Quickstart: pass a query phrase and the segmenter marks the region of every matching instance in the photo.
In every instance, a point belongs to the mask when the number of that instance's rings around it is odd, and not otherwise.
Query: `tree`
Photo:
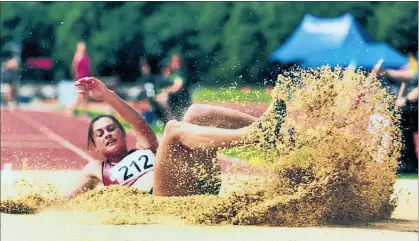
[[[262,82],[269,65],[268,56],[283,43],[300,23],[306,13],[321,17],[337,17],[349,12],[379,41],[384,41],[404,52],[417,52],[418,5],[413,2],[93,2],[1,2],[1,27],[0,43],[2,50],[11,39],[21,39],[26,47],[22,57],[39,56],[50,56],[56,60],[55,69],[57,79],[69,78],[71,61],[78,41],[83,40],[87,42],[89,54],[93,57],[93,69],[95,75],[108,75],[119,74],[124,81],[136,79],[139,75],[138,62],[139,56],[153,56],[160,60],[175,52],[182,53],[188,68],[188,79],[192,82],[204,82],[208,84],[228,84],[232,82]]]
[[[375,7],[373,17],[368,25],[368,31],[375,37],[381,41],[384,41],[401,51],[405,53],[417,52],[418,48],[418,2],[379,2],[381,3]]]

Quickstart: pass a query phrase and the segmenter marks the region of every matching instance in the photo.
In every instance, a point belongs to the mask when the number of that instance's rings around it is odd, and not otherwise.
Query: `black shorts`
[[[192,103],[190,93],[186,90],[182,90],[178,92],[171,94],[168,97],[168,103],[171,110],[172,114],[174,114],[177,120],[181,120],[183,116],[184,113],[191,104]]]
[[[214,179],[206,180],[197,180],[196,183],[197,188],[199,196],[200,195],[218,195],[220,191],[221,187],[221,179],[219,178],[212,178]],[[149,194],[153,194],[153,188],[152,188],[149,193]]]
[[[220,191],[221,187],[221,179],[219,178],[212,178],[214,179],[204,180],[197,180],[196,182],[198,193],[204,195],[218,195]]]

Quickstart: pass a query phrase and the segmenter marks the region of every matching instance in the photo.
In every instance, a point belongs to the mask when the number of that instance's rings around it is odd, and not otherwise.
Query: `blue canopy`
[[[374,41],[370,34],[363,29],[351,14],[346,14],[340,17],[327,19],[317,17],[307,14],[304,18],[302,22],[286,41],[270,56],[270,61],[278,61],[283,64],[294,63],[304,61],[306,57],[310,55],[314,52],[318,52],[324,50],[344,47],[347,49],[353,49],[363,44]]]
[[[312,53],[301,63],[305,67],[314,67],[324,65],[329,65],[333,67],[338,65],[343,66],[348,66],[351,62],[355,63],[357,67],[364,67],[369,69],[373,67],[380,59],[384,59],[383,68],[397,69],[408,64],[408,58],[387,44],[379,42],[379,43],[364,44],[356,48],[341,48],[329,49]]]

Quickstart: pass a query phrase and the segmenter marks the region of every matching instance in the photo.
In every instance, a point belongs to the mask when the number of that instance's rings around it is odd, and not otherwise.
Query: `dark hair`
[[[88,132],[87,149],[89,150],[92,145],[96,145],[95,144],[93,137],[93,124],[98,120],[101,118],[106,117],[112,119],[112,120],[117,126],[121,131],[124,137],[126,136],[126,132],[122,125],[121,124],[114,116],[110,115],[98,115],[92,119],[89,125]]]

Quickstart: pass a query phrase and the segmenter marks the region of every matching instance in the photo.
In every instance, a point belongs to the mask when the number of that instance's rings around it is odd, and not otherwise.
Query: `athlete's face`
[[[107,117],[104,117],[97,120],[93,125],[93,137],[95,145],[97,151],[106,156],[118,155],[122,151],[126,150],[126,139],[123,134],[120,128],[118,128],[118,125],[113,122],[113,120]]]

